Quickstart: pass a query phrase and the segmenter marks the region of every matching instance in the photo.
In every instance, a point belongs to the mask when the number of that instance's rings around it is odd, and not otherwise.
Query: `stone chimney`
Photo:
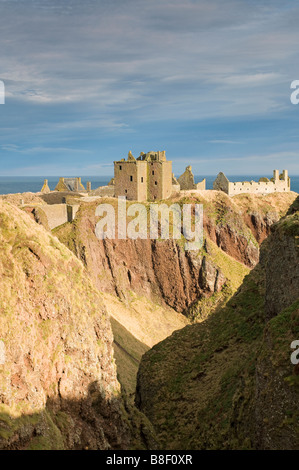
[[[41,191],[43,193],[49,193],[50,191],[50,189],[48,185],[48,180],[46,179],[44,179],[44,183],[42,188]]]
[[[274,181],[279,181],[279,170],[275,170],[274,169],[273,174]]]

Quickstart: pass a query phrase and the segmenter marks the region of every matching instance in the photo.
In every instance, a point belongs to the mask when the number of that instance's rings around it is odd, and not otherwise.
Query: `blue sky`
[[[5,83],[6,103],[0,106],[0,175],[65,175],[113,175],[113,161],[127,156],[130,149],[136,157],[141,151],[166,150],[167,158],[172,160],[175,174],[180,174],[190,162],[196,175],[211,175],[222,171],[228,174],[271,175],[274,168],[288,168],[291,175],[299,175],[299,107],[290,103],[290,83],[299,78],[298,46],[299,42],[299,3],[294,1],[238,0],[0,0],[0,79]]]

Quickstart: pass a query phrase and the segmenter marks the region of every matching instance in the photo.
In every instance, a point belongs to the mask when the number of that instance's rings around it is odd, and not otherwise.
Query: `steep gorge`
[[[256,264],[259,253],[259,242],[269,234],[273,223],[283,215],[296,195],[291,194],[262,197],[247,196],[230,199],[222,193],[210,192],[197,196],[191,194],[177,202],[181,203],[204,203],[205,246],[198,252],[186,252],[181,242],[141,240],[98,240],[94,233],[96,221],[95,208],[98,203],[83,203],[74,221],[54,230],[62,243],[34,221],[29,207],[25,208],[29,215],[10,204],[0,202],[2,254],[1,258],[0,337],[6,348],[6,363],[1,365],[0,412],[0,447],[9,449],[46,448],[76,449],[83,448],[105,449],[109,448],[156,447],[155,435],[149,422],[132,404],[128,397],[134,392],[140,359],[155,353],[155,344],[170,336],[176,330],[186,331],[199,325],[185,327],[191,321],[203,321],[227,302],[242,283],[244,278]],[[153,415],[156,411],[156,403],[152,403],[152,411],[144,410],[158,431],[161,442],[175,447],[178,441],[173,439],[171,426],[163,428],[170,438],[167,442]],[[188,347],[188,340],[178,347],[184,358],[178,358],[179,368],[182,360],[191,356],[196,346]],[[192,370],[191,384],[200,381],[202,371]],[[148,380],[148,393],[156,396],[153,373],[152,380]],[[225,321],[221,326],[222,335],[231,333]],[[139,404],[143,408],[142,389],[139,379]],[[184,403],[180,395],[175,395],[175,402]],[[207,380],[218,380],[219,371]],[[247,329],[240,324],[240,331],[246,336]],[[254,319],[254,331],[259,329],[259,322]],[[160,409],[158,423],[165,418]],[[121,392],[119,380],[127,393]],[[259,306],[259,296],[253,295]],[[187,431],[189,424],[182,419]],[[187,394],[192,396],[192,386]],[[258,265],[253,271],[259,273]],[[190,407],[190,416],[195,412]],[[209,447],[208,436],[205,445]],[[201,324],[209,324],[209,319]]]
[[[168,204],[176,203],[185,204],[202,203],[204,208],[204,221],[205,243],[201,251],[185,251],[182,241],[166,240],[98,240],[95,235],[95,227],[97,220],[94,209],[101,203],[116,204],[115,200],[104,199],[88,204],[82,204],[74,222],[57,228],[54,232],[84,263],[95,285],[102,291],[116,294],[121,300],[127,300],[129,292],[133,291],[138,295],[146,296],[154,302],[172,308],[178,312],[188,314],[190,308],[201,299],[206,299],[222,291],[224,287],[232,292],[236,290],[249,270],[257,264],[259,256],[259,243],[265,239],[270,232],[271,225],[284,215],[296,196],[295,193],[279,194],[264,196],[241,195],[232,199],[222,192],[211,191],[196,195],[191,195],[168,201]]]
[[[74,221],[58,228],[53,231],[83,262],[94,284],[104,295],[107,310],[111,316],[115,342],[115,354],[120,381],[130,395],[134,394],[138,366],[142,355],[155,344],[169,336],[175,330],[183,328],[188,322],[203,321],[218,308],[226,303],[239,287],[252,266],[256,264],[259,254],[259,242],[267,237],[273,223],[286,213],[287,209],[297,196],[293,193],[262,196],[242,195],[232,199],[223,193],[213,191],[171,199],[168,204],[202,203],[204,207],[204,223],[205,239],[203,248],[198,252],[184,250],[184,245],[181,241],[165,240],[98,240],[95,235],[96,216],[95,209],[99,203],[110,203],[116,207],[116,201],[112,199],[101,199],[95,202],[86,204],[82,203]]]
[[[136,403],[152,422],[164,449],[297,449],[299,424],[298,402],[299,397],[298,366],[292,365],[290,343],[299,338],[299,197],[289,210],[287,215],[272,227],[270,236],[262,244],[260,263],[246,277],[242,285],[224,308],[220,308],[203,323],[187,326],[155,346],[143,356],[138,374]]]

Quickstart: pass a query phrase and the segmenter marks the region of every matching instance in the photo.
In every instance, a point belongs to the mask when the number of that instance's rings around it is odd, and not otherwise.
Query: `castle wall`
[[[161,162],[157,161],[153,161],[148,164],[148,196],[149,200],[157,200],[162,199],[162,187],[163,181],[162,166]]]
[[[172,192],[172,161],[153,161],[148,163],[148,196],[149,200],[157,200],[166,199],[171,196]]]
[[[71,222],[74,218],[79,208],[79,205],[72,205],[72,206],[65,204],[54,204],[50,205],[44,205],[40,207],[40,210],[43,211],[47,218],[48,225],[51,230],[67,222]]]
[[[111,186],[101,186],[96,189],[92,191],[92,195],[96,196],[105,197],[114,197],[115,195],[115,190],[114,185],[109,185]]]
[[[114,163],[115,187],[115,197],[121,196],[125,196],[129,200],[138,200],[137,181],[137,166],[135,161],[120,161]]]
[[[115,197],[124,196],[129,200],[143,201],[150,200],[158,200],[165,199],[171,196],[172,192],[172,161],[166,161],[165,151],[154,154],[155,159],[151,160],[149,154],[147,154],[148,158],[135,160],[130,153],[128,160],[114,162],[114,177]]]
[[[162,164],[162,173],[163,171],[162,178],[163,182],[162,191],[162,199],[166,199],[170,197],[172,193],[172,161],[164,161]]]
[[[43,186],[41,190],[41,192],[46,194],[49,193],[50,193],[50,189],[48,185],[48,180],[46,179],[45,178]]]
[[[221,172],[217,175],[217,176],[216,180],[213,183],[213,190],[223,191],[228,194],[229,192],[229,181],[225,175]]]
[[[71,202],[74,198],[77,199],[82,197],[82,194],[68,191],[63,192],[59,191],[53,191],[47,194],[42,194],[41,197],[46,203],[51,205],[56,204],[71,203]]]
[[[147,161],[120,161],[114,163],[115,197],[121,196],[125,196],[129,200],[134,200],[138,201],[147,200],[147,181],[148,177],[147,170]]]
[[[202,181],[196,184],[196,189],[199,190],[206,190],[206,180],[205,177]]]
[[[193,175],[191,166],[187,166],[184,172],[178,179],[178,183],[180,184],[181,190],[189,190],[196,189],[196,186],[194,180],[194,175]]]
[[[60,176],[59,181],[55,188],[55,191],[59,191],[64,192],[68,191],[68,189],[65,184],[64,182],[64,178]]]
[[[74,219],[79,209],[80,205],[78,204],[74,205],[67,205],[67,216],[68,222],[72,222]]]
[[[53,205],[43,206],[41,209],[45,214],[47,218],[49,228],[52,230],[54,228],[67,222],[68,220],[67,209],[67,205],[65,204],[51,204]]]
[[[138,161],[136,162],[137,166],[137,201],[142,201],[147,200],[148,196],[148,175],[147,162],[143,161]]]
[[[266,178],[261,178],[259,182],[252,181],[250,182],[246,181],[240,182],[230,182],[227,178],[223,173],[219,173],[216,179],[213,184],[213,189],[223,191],[231,196],[244,193],[249,194],[267,194],[275,192],[286,192],[290,191],[290,181],[287,170],[283,170],[282,174],[280,176],[278,170],[273,170],[273,177],[271,181]]]
[[[180,193],[180,185],[178,184],[172,184],[172,195],[175,195]]]
[[[231,196],[243,193],[252,194],[266,194],[276,192],[288,192],[290,189],[288,182],[283,180],[276,180],[275,182],[271,181],[267,182],[238,182],[234,183],[230,181],[228,187],[228,192],[227,194]]]

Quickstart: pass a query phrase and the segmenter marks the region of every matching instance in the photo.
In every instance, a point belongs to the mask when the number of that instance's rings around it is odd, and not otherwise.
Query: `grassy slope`
[[[203,248],[202,253],[208,261],[212,262],[223,275],[226,279],[225,284],[221,291],[213,293],[211,296],[204,296],[190,307],[187,314],[188,318],[193,322],[201,322],[211,315],[220,307],[224,306],[241,285],[245,277],[250,271],[250,269],[227,254],[218,247],[215,243],[208,239],[206,239],[205,248]]]
[[[245,279],[242,291],[235,295],[221,311],[211,316],[203,323],[187,327],[156,346],[144,356],[141,366],[140,375],[142,382],[143,397],[142,401],[144,404],[151,395],[155,396],[154,402],[150,398],[148,407],[142,408],[155,426],[165,448],[186,449],[230,447],[224,443],[229,440],[230,426],[233,411],[232,400],[238,387],[242,387],[244,380],[251,381],[254,373],[254,351],[263,327],[263,320],[260,314],[263,307],[263,289],[262,274],[258,267]],[[251,362],[252,368],[248,367]]]
[[[120,382],[130,394],[134,394],[136,386],[136,377],[140,361],[143,354],[151,347],[155,344],[164,339],[175,331],[182,328],[188,324],[188,320],[182,315],[169,308],[162,307],[150,301],[144,297],[138,297],[134,292],[130,292],[131,302],[124,303],[114,295],[102,293],[105,306],[108,312],[111,316],[111,323],[114,336],[114,348],[117,368]]]
[[[157,345],[144,356],[139,370],[137,401],[140,405],[140,389],[142,394],[141,408],[152,421],[165,448],[172,449],[250,448],[258,446],[256,435],[255,408],[262,404],[267,409],[267,403],[272,403],[262,425],[273,415],[277,420],[272,420],[269,432],[274,443],[277,434],[277,446],[286,435],[294,436],[298,430],[298,376],[294,375],[290,361],[290,343],[299,336],[298,302],[293,303],[265,326],[264,309],[265,280],[263,266],[259,265],[245,278],[243,285],[227,305],[199,325],[188,326]],[[283,220],[280,225],[286,236],[298,238],[298,213]],[[257,403],[255,403],[257,362],[260,376],[271,375]],[[285,444],[290,447],[295,445],[294,440]],[[279,398],[276,403],[272,395],[276,393]]]

